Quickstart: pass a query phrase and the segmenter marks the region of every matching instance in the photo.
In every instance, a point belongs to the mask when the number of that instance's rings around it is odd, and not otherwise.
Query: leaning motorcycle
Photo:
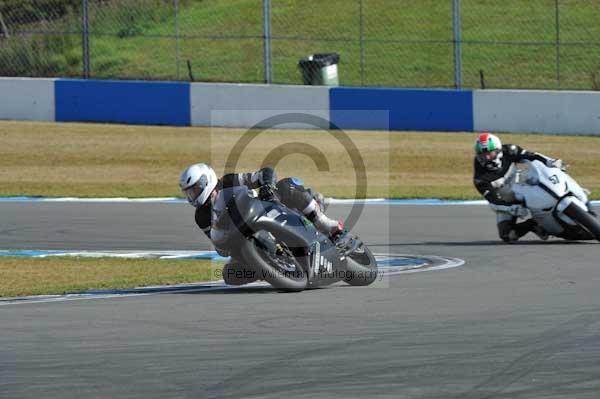
[[[502,197],[511,202],[522,202],[524,207],[514,206],[510,207],[498,205],[492,205],[493,210],[510,213],[516,216],[533,218],[542,229],[550,235],[569,240],[600,240],[600,222],[590,205],[588,197],[589,192],[583,188],[561,168],[548,166],[538,160],[526,161],[513,169],[506,177],[506,181],[500,191]]]
[[[309,220],[298,212],[286,207],[276,199],[272,201],[264,201],[258,198],[255,191],[243,187],[234,189],[220,194],[225,196],[226,210],[219,218],[219,224],[228,231],[227,246],[230,250],[232,261],[240,265],[245,274],[256,274],[256,279],[266,281],[276,288],[285,291],[301,291],[305,289],[325,286],[340,281],[356,286],[367,286],[377,279],[377,263],[371,251],[357,236],[347,232],[343,233],[333,241],[318,231]]]

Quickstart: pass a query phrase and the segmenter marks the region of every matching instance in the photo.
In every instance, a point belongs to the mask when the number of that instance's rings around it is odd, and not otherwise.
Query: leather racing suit
[[[503,189],[506,178],[512,173],[516,163],[538,160],[549,166],[553,166],[555,160],[538,153],[528,151],[514,144],[506,144],[502,146],[502,166],[497,170],[490,170],[483,166],[475,158],[474,163],[474,184],[476,188],[489,203],[496,205],[500,205],[505,210],[496,210],[498,232],[501,239],[506,242],[513,242],[531,231],[539,233],[537,225],[535,221],[531,219],[519,223],[517,222],[521,203],[517,201],[511,196],[503,192]]]
[[[275,173],[272,168],[267,167],[251,173],[233,173],[224,175],[218,182],[216,188],[217,192],[222,192],[222,190],[245,186],[249,189],[259,189],[259,195],[263,198],[276,195],[286,207],[297,210],[307,217],[321,232],[331,235],[344,228],[341,222],[332,220],[326,217],[322,210],[323,206],[323,198],[321,194],[314,192],[309,188],[305,188],[302,181],[295,177],[289,177],[278,181]],[[215,200],[209,200],[205,206],[196,208],[195,215],[196,224],[208,237],[213,243],[218,253],[227,257],[229,253],[226,243],[227,232],[219,228],[219,217],[226,205],[219,194]]]

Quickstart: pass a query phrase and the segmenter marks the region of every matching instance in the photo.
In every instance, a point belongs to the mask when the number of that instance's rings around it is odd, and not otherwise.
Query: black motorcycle
[[[342,280],[351,285],[358,286],[367,286],[377,279],[377,263],[370,249],[356,236],[348,232],[342,233],[333,241],[318,231],[308,219],[297,211],[288,208],[276,199],[269,201],[264,201],[256,197],[254,191],[244,188],[219,195],[225,195],[226,211],[221,214],[218,221],[219,227],[228,231],[227,244],[237,271],[245,277],[251,276],[251,280],[265,280],[275,288],[285,291],[301,291],[307,288],[314,288],[328,285]]]

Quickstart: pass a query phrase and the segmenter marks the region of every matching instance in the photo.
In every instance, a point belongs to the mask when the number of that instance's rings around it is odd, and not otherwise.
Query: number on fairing
[[[560,181],[557,175],[553,175],[549,177],[549,180],[555,185],[559,184],[560,182]]]
[[[276,219],[280,214],[281,216],[281,211],[280,213],[277,209],[273,208],[266,214],[266,216],[272,219]]]

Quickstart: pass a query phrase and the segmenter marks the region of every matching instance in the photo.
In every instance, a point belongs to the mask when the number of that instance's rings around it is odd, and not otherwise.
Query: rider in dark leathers
[[[474,184],[476,188],[488,202],[497,206],[496,210],[498,231],[501,239],[506,242],[514,242],[529,232],[533,232],[543,239],[547,239],[547,234],[531,219],[518,223],[518,217],[526,215],[523,206],[513,198],[509,198],[503,194],[502,190],[507,176],[511,174],[515,163],[538,160],[550,167],[557,167],[562,168],[562,161],[558,159],[553,159],[536,152],[531,152],[513,144],[502,144],[499,138],[489,133],[481,133],[476,141],[475,146],[476,156],[474,160]]]
[[[218,179],[213,169],[205,164],[195,164],[185,169],[180,178],[180,187],[190,203],[196,207],[195,216],[196,224],[208,237],[213,243],[218,253],[223,256],[229,256],[227,245],[227,231],[219,228],[220,209],[219,194],[220,190],[244,186],[250,189],[258,189],[259,197],[264,200],[270,200],[276,197],[287,207],[299,211],[310,220],[319,231],[332,238],[343,232],[343,222],[328,218],[323,211],[323,196],[319,193],[305,187],[300,179],[295,177],[289,177],[278,181],[274,169],[267,167],[251,173],[235,173],[227,174]],[[233,284],[243,284],[250,281],[246,279],[227,279],[228,270],[226,266],[224,270],[224,278],[226,282]],[[229,264],[229,268],[236,267],[236,264]]]
[[[226,174],[219,180],[216,188],[217,192],[223,189],[238,186],[245,186],[251,189],[259,189],[259,196],[265,200],[271,200],[276,194],[285,206],[300,211],[323,233],[329,236],[334,235],[342,230],[343,226],[340,221],[329,219],[322,211],[322,197],[321,193],[315,193],[309,188],[305,188],[302,181],[295,177],[290,177],[277,181],[276,175],[273,169],[267,167],[251,173]],[[211,206],[196,207],[195,218],[198,227],[205,232],[209,238],[215,238],[210,234],[213,227]],[[220,248],[217,240],[215,244],[218,251],[226,254],[226,249]]]

